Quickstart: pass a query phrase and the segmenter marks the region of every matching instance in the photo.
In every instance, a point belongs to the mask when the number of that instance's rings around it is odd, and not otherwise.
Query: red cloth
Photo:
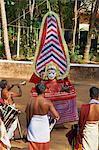
[[[4,105],[4,102],[2,98],[0,98],[0,103]]]
[[[39,83],[41,81],[41,77],[40,79],[35,73],[33,73],[29,81],[30,82],[34,83],[35,84]]]
[[[41,143],[33,142],[29,142],[28,150],[49,150],[50,148],[49,149],[50,145],[49,147],[50,143],[49,142],[45,143]]]
[[[75,146],[76,150],[78,150],[79,146],[79,144],[82,144],[83,132],[85,126],[89,113],[90,108],[90,104],[83,104],[81,107],[79,121],[79,133],[76,140],[76,145]]]
[[[0,150],[7,150],[7,149],[6,145],[3,144],[1,140],[0,143]]]

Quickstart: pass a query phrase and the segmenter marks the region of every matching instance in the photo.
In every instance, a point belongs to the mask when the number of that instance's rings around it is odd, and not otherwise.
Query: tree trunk
[[[98,1],[99,0],[96,0],[92,2],[91,14],[90,21],[89,30],[87,38],[87,42],[84,52],[84,62],[87,63],[91,60],[89,60],[89,55],[91,44],[91,29],[95,28],[95,23],[96,15],[98,8],[98,4],[99,6]]]
[[[33,14],[35,2],[35,0],[33,0],[33,3],[31,5],[31,0],[29,0],[29,6],[30,16],[31,22],[30,29],[30,33],[32,33],[32,26]]]
[[[2,23],[4,34],[4,42],[5,48],[6,56],[8,60],[11,60],[11,56],[9,44],[8,36],[7,25],[7,21],[6,16],[5,7],[4,0],[0,0],[1,9]]]
[[[20,25],[20,18],[18,21],[18,30],[17,43],[17,58],[19,58],[19,55],[20,51],[19,53],[20,49],[20,34],[21,30]],[[19,16],[20,16],[20,15],[19,14]]]
[[[59,13],[60,21],[62,30],[64,33],[64,22],[62,17],[61,4],[61,0],[58,0]]]
[[[73,38],[73,43],[72,54],[74,54],[75,44],[76,35],[77,25],[77,17],[78,13],[77,8],[77,0],[75,0],[75,9],[74,7],[75,17],[74,25]]]
[[[23,27],[23,34],[25,34],[25,32],[24,25],[25,27],[24,21],[26,16],[25,15],[25,9],[23,9],[23,23],[22,21]]]

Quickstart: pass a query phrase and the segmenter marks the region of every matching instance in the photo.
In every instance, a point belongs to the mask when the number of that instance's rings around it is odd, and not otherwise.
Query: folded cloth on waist
[[[50,134],[49,125],[48,116],[46,115],[41,116],[43,115],[33,115],[33,117],[31,119],[28,129],[28,133],[27,137],[28,141],[37,142],[41,143],[45,143],[50,141]]]
[[[7,134],[6,129],[2,120],[0,118],[0,140],[7,148],[7,150],[10,150],[11,146],[9,139]]]
[[[95,123],[91,124],[93,123],[89,124],[91,123],[86,123],[85,127],[83,131],[83,136],[84,136],[82,140],[83,148],[83,150],[98,150],[98,123],[97,121],[95,125]]]

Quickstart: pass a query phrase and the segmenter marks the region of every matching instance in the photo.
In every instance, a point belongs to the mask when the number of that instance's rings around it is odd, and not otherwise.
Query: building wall
[[[11,62],[6,62],[7,61],[3,62],[0,62],[0,79],[5,78],[9,78],[22,79],[29,80],[31,76],[33,73],[33,67],[31,62],[29,63],[30,62],[26,63],[18,62],[19,63],[13,62],[15,63]],[[81,67],[79,64],[77,67],[75,63],[74,67],[72,64],[70,69],[69,78],[72,80],[83,80],[81,79],[87,80],[92,79],[99,80],[99,65],[96,66],[98,67],[94,66],[96,67],[92,66],[92,67],[85,65],[85,68],[82,64]]]

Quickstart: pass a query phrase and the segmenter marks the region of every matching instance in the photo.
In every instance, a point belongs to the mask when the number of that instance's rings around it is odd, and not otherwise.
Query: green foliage
[[[3,39],[4,38],[0,39],[0,58],[1,58],[5,57],[5,53],[4,48]]]
[[[63,17],[64,24],[64,28],[68,29],[72,29],[73,23],[73,14],[74,14],[73,10],[73,6],[74,2],[70,0],[62,0],[61,2],[61,6],[59,7],[63,8],[61,10],[62,12],[60,13],[65,14],[61,17]]]
[[[83,61],[83,55],[80,54],[80,49],[78,48],[80,48],[78,44],[76,48],[75,46],[74,53],[73,55],[71,50],[70,52],[69,50],[70,62],[75,63],[82,63]]]
[[[17,18],[18,18],[19,13],[22,14],[22,10],[27,7],[28,1],[26,0],[7,0],[5,1],[6,3],[5,7],[6,5],[6,11],[8,22],[9,23],[16,19]]]
[[[89,60],[92,61],[96,55],[96,53],[95,53],[93,48],[91,48],[89,54]]]
[[[33,15],[33,20],[30,20],[29,5],[29,0],[5,0],[6,7],[6,11],[8,24],[10,24],[12,21],[14,26],[18,24],[18,19],[19,13],[21,17],[22,16],[20,20],[20,25],[23,26],[27,27],[26,29],[22,29],[26,32],[24,34],[21,30],[20,50],[20,54],[25,55],[25,58],[32,56],[35,54],[36,46],[34,42],[35,41],[37,41],[38,37],[38,31],[35,30],[35,28],[40,28],[41,23],[43,18],[45,14],[49,11],[47,7],[47,1],[39,0],[35,0],[35,5]],[[63,22],[63,27],[67,29],[72,29],[73,27],[74,8],[74,1],[72,0],[49,0],[51,8],[51,10],[55,12],[61,16],[62,24]],[[82,61],[82,57],[83,57],[80,53],[81,50],[80,50],[79,46],[76,46],[75,48],[74,55],[70,50],[70,58],[72,62],[76,62],[81,63]],[[13,48],[15,38],[17,37],[17,27],[16,29],[11,27],[9,27],[8,35],[9,37],[10,48]],[[1,57],[4,49],[3,43],[4,42],[0,43],[0,55]],[[29,30],[28,37],[27,34],[27,28],[30,27],[31,24],[33,28],[33,30],[31,34]],[[95,54],[94,55],[93,50],[91,50],[89,56],[91,61],[93,59]],[[23,9],[26,12],[25,19],[23,19]],[[32,0],[31,1],[32,3]]]
[[[25,58],[26,59],[30,57],[34,56],[36,48],[36,43],[35,45],[34,40],[31,35],[30,33],[30,35],[28,39],[27,40],[27,35],[25,34],[21,36],[21,40],[20,49],[20,55],[23,55]]]

